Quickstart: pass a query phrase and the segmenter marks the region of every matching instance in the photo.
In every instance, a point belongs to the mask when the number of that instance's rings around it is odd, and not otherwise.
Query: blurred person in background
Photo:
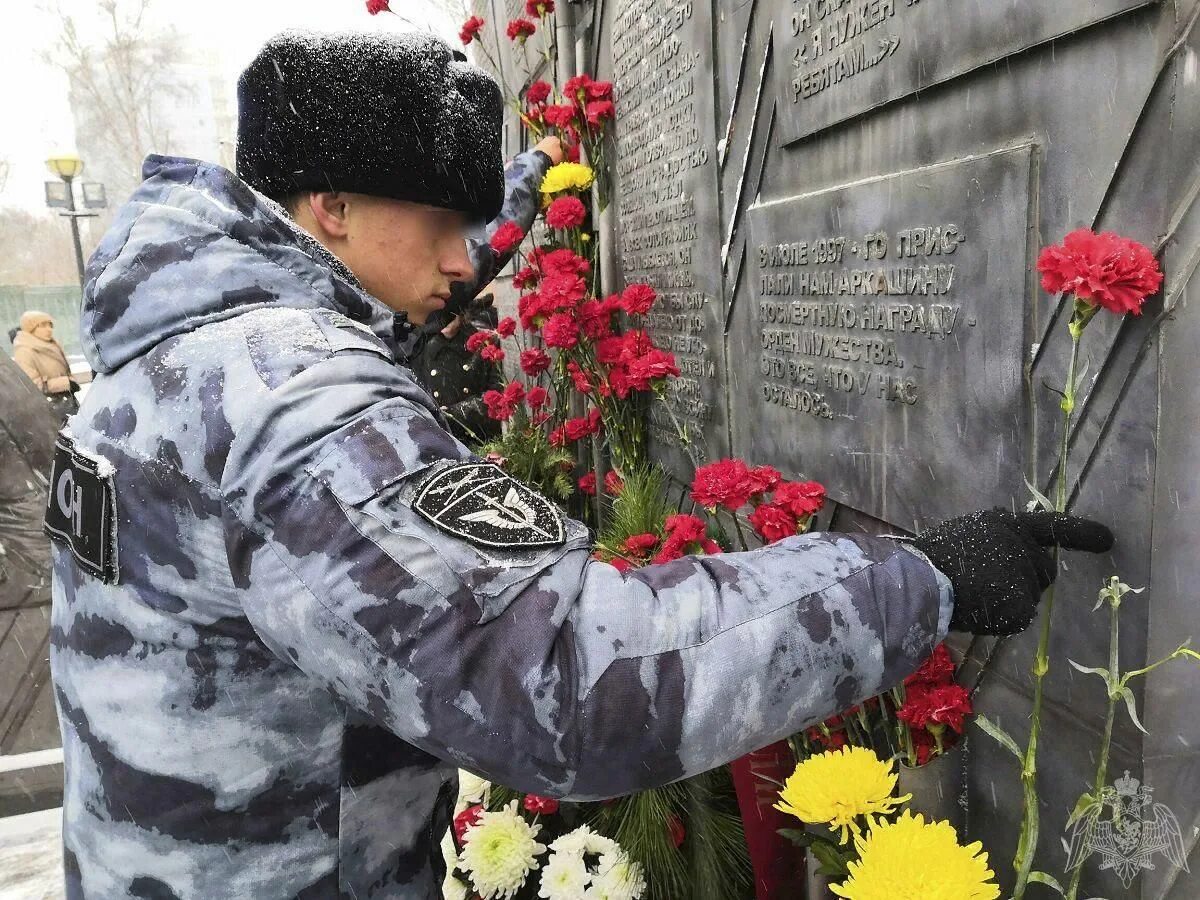
[[[54,320],[49,314],[38,311],[27,311],[21,317],[20,330],[13,339],[13,356],[16,362],[46,397],[56,414],[62,419],[75,413],[79,407],[75,396],[80,384],[91,381],[91,373],[72,374],[66,354],[62,346],[54,337]]]

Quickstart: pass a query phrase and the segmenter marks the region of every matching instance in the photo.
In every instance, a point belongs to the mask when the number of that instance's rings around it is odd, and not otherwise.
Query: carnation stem
[[[749,547],[747,542],[736,511],[731,511],[730,515],[731,515],[740,544],[743,551],[748,551]]]
[[[1021,777],[1023,793],[1023,818],[1014,863],[1016,878],[1012,900],[1022,900],[1032,871],[1039,830],[1039,811],[1036,781],[1036,764],[1044,691],[1044,680],[1049,668],[1048,652],[1055,595],[1053,584],[1045,591],[1040,635],[1032,671],[1034,678],[1034,691],[1029,738],[1023,758]],[[1067,469],[1071,420],[1076,400],[1075,389],[1080,341],[1083,329],[1090,317],[1081,316],[1077,300],[1076,309],[1069,326],[1072,341],[1067,380],[1060,404],[1062,411],[1061,439],[1057,467],[1057,483],[1055,497],[1055,511],[1064,512],[1067,504]],[[1054,568],[1056,575],[1059,567],[1059,553],[1056,547],[1054,555]]]

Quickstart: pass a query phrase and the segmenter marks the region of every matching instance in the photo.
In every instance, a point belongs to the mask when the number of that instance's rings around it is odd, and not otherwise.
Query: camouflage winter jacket
[[[91,260],[82,323],[86,353],[99,377],[61,440],[46,522],[56,530],[52,662],[65,750],[64,835],[68,896],[96,898],[436,898],[443,873],[439,850],[462,766],[524,791],[585,799],[619,795],[709,769],[878,692],[911,671],[947,629],[951,607],[949,583],[918,554],[891,540],[824,533],[790,539],[760,551],[679,561],[626,574],[590,558],[586,528],[469,453],[443,430],[433,402],[394,361],[391,314],[282,213],[222,168],[186,160],[151,158],[144,181]]]

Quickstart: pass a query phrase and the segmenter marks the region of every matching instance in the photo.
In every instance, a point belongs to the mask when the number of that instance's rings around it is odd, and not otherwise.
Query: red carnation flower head
[[[775,489],[777,485],[781,483],[782,477],[778,470],[768,464],[750,469],[749,474],[753,495],[759,495],[767,493]]]
[[[732,511],[736,511],[749,502],[752,491],[752,484],[746,464],[741,459],[721,459],[713,463],[697,468],[690,493],[694,501],[706,509],[713,510],[720,506]]]
[[[589,496],[595,496],[597,489],[597,480],[594,472],[589,472],[578,479],[578,485],[581,492]]]
[[[590,435],[598,433],[600,424],[598,411],[593,409],[594,417],[591,413],[587,416],[568,419],[563,426],[565,436],[568,441],[574,442]]]
[[[561,312],[548,317],[542,328],[543,338],[548,346],[557,348],[570,349],[577,345],[579,337],[579,331],[577,323],[569,314]]]
[[[526,14],[535,17],[542,17],[555,12],[555,4],[554,0],[526,0]]]
[[[598,340],[610,335],[612,331],[611,312],[612,306],[603,301],[589,300],[580,305],[578,316],[581,329],[585,336],[593,340]]]
[[[749,517],[749,522],[759,536],[768,544],[798,534],[798,525],[796,517],[788,509],[772,504],[764,503],[755,508]]]
[[[390,12],[390,0],[366,0],[366,9],[369,14],[373,16],[386,11]]]
[[[526,92],[526,101],[530,104],[540,104],[545,102],[550,97],[552,90],[552,86],[545,81],[537,80],[530,85]]]
[[[503,394],[504,401],[515,406],[523,401],[526,393],[525,386],[520,382],[515,381],[507,384],[504,389]]]
[[[1098,234],[1082,227],[1068,234],[1061,245],[1051,245],[1041,251],[1036,268],[1042,275],[1042,287],[1051,294],[1070,293],[1091,307],[1102,307],[1120,315],[1128,313],[1140,315],[1145,299],[1156,292],[1162,284],[1163,276],[1157,260],[1149,249],[1139,242],[1108,232]]]
[[[653,533],[642,533],[627,538],[622,545],[622,549],[627,555],[639,558],[645,558],[659,543],[660,539],[658,535]]]
[[[482,398],[487,408],[487,414],[491,419],[502,422],[510,419],[515,411],[515,405],[501,391],[489,390],[483,394]]]
[[[543,387],[539,385],[530,388],[526,394],[525,399],[528,406],[532,409],[539,409],[547,404],[549,400],[549,392]]]
[[[554,301],[539,292],[521,296],[518,301],[518,314],[523,329],[535,331],[540,328],[548,316],[552,314],[556,307]]]
[[[548,436],[548,440],[551,446],[560,448],[565,446],[567,442],[565,434],[565,429],[562,425],[551,431]]]
[[[587,394],[591,392],[593,387],[588,375],[575,361],[569,361],[566,367],[567,373],[570,377],[576,390],[583,394]]]
[[[548,370],[551,364],[550,356],[539,348],[533,348],[523,351],[520,355],[519,363],[522,371],[530,377],[534,377]]]
[[[583,203],[578,197],[571,195],[565,195],[553,201],[546,211],[546,222],[551,228],[560,229],[569,229],[576,228],[582,225],[586,217],[586,209]]]
[[[515,335],[516,325],[515,320],[511,317],[505,317],[498,322],[496,330],[497,334],[504,339]]]
[[[503,361],[505,357],[505,351],[498,345],[489,343],[480,350],[480,357],[486,361],[494,363],[499,363]]]
[[[525,810],[536,815],[553,815],[559,810],[560,802],[554,798],[546,797],[534,794],[526,794],[523,801],[523,806]]]
[[[499,255],[504,255],[510,253],[517,248],[525,236],[525,232],[515,222],[507,221],[498,227],[489,240],[491,248]]]
[[[507,26],[506,32],[509,39],[523,44],[526,40],[536,32],[536,24],[528,19],[518,18],[509,22]]]
[[[460,846],[463,843],[466,832],[477,824],[484,808],[480,803],[464,810],[455,817],[453,821],[453,825],[454,833]]]
[[[585,116],[588,124],[594,128],[601,126],[605,122],[611,120],[615,117],[615,108],[613,102],[609,100],[597,100],[587,102],[585,109]]]
[[[470,352],[474,353],[479,351],[482,347],[489,343],[492,336],[492,332],[485,330],[479,330],[471,334],[466,341],[466,349]]]
[[[620,296],[620,306],[629,314],[644,315],[649,312],[656,299],[656,294],[654,288],[647,284],[636,283],[627,286]]]
[[[825,488],[817,482],[782,482],[774,489],[773,504],[789,509],[800,520],[815,514],[823,507],[825,500]]]
[[[541,254],[537,259],[543,273],[547,275],[553,274],[572,275],[581,278],[589,273],[591,268],[587,260],[575,253],[569,249],[562,248]]]
[[[589,101],[593,101],[608,100],[612,99],[613,89],[613,84],[609,81],[600,81],[590,81],[585,88],[586,96]]]
[[[953,679],[955,672],[955,664],[948,648],[945,644],[941,643],[935,647],[933,653],[920,666],[916,671],[903,680],[905,684],[923,683],[933,685],[950,683]]]
[[[962,733],[964,717],[973,711],[968,691],[957,683],[934,685],[923,683],[915,683],[906,687],[904,704],[897,712],[897,718],[914,727],[948,726],[955,732]]]
[[[521,269],[514,275],[512,283],[514,288],[518,290],[522,290],[536,283],[539,277],[537,271],[533,268],[528,266]]]
[[[620,475],[614,470],[610,470],[605,474],[604,485],[605,492],[615,497],[620,495],[624,489],[624,482]]]
[[[543,119],[549,125],[561,129],[567,129],[574,121],[577,112],[574,107],[569,105],[561,105],[549,104],[543,111]]]
[[[625,348],[625,339],[623,335],[611,335],[598,340],[595,347],[597,361],[603,365],[609,366],[619,363]]]
[[[686,836],[686,830],[682,821],[678,815],[673,813],[668,816],[667,823],[668,833],[673,846],[678,849],[682,846]]]
[[[680,371],[671,352],[652,348],[642,356],[630,361],[626,366],[629,385],[635,390],[644,391],[651,390],[656,384],[666,378],[679,376]]]
[[[563,84],[563,97],[576,106],[582,108],[586,102],[588,85],[592,84],[592,78],[585,73],[570,78]]]
[[[485,24],[485,20],[473,14],[462,26],[459,34],[461,42],[465,45],[470,44],[477,37],[482,28]]]
[[[623,574],[633,570],[633,565],[628,561],[619,557],[615,557],[607,562]]]
[[[576,163],[580,163],[582,157],[581,152],[581,145],[577,140],[566,142],[564,149],[565,161]]]

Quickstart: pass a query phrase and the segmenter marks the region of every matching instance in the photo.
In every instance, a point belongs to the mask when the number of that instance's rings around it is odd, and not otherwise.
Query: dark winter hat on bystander
[[[368,32],[318,33],[286,31],[270,39],[239,79],[237,173],[250,185],[277,201],[302,190],[342,190],[415,202],[466,212],[488,221],[499,213],[504,193],[500,138],[502,99],[494,80],[430,35]]]

